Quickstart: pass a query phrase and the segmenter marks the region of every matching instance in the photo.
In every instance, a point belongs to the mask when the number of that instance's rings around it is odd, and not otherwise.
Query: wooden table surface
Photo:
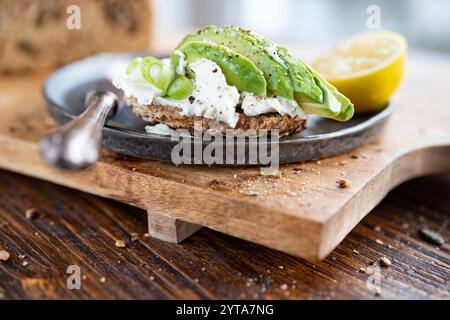
[[[419,227],[431,227],[448,239],[450,235],[449,217],[450,211],[450,176],[429,177],[411,181],[397,188],[360,223],[326,260],[315,264],[207,229],[203,229],[178,246],[146,237],[146,215],[144,211],[119,203],[5,171],[0,171],[0,250],[5,249],[12,255],[8,261],[0,263],[0,298],[9,299],[35,298],[90,299],[165,299],[169,298],[196,299],[210,298],[245,299],[261,298],[266,299],[359,299],[366,298],[389,299],[450,299],[450,257],[448,244],[438,247],[420,239],[418,232]],[[79,265],[82,274],[80,290],[68,290],[66,268],[71,265]],[[387,268],[369,265],[384,255],[393,263]],[[35,207],[40,214],[35,219],[26,219],[25,211]],[[127,244],[125,248],[117,248],[114,242],[122,238]],[[139,240],[131,241],[131,233],[137,233]]]

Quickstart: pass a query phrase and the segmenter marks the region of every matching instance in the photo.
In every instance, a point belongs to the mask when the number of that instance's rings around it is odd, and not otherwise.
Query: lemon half
[[[354,103],[356,112],[361,113],[375,111],[385,107],[392,95],[397,89],[403,77],[407,52],[407,43],[404,37],[397,33],[388,31],[372,31],[352,37],[315,60],[312,65],[323,77],[331,83]]]

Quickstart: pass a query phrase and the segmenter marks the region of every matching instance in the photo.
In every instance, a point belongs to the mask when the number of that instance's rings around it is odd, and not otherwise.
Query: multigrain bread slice
[[[280,135],[290,135],[306,127],[306,119],[298,117],[293,118],[287,115],[281,115],[277,113],[269,113],[251,117],[247,116],[243,113],[239,113],[239,120],[235,128],[231,128],[230,126],[223,122],[198,116],[184,116],[179,113],[179,109],[173,106],[161,105],[147,105],[139,104],[135,97],[127,97],[125,100],[133,111],[135,113],[144,120],[154,123],[162,123],[174,129],[187,129],[191,131],[194,127],[194,122],[201,122],[201,127],[203,132],[220,132],[225,133],[227,129],[242,130],[255,130],[257,134],[264,129],[269,130],[278,129]]]

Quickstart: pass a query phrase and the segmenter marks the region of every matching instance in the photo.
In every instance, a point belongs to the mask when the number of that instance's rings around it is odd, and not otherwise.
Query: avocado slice
[[[309,98],[310,99],[319,103],[323,102],[323,93],[319,85],[317,85],[314,74],[312,74],[305,63],[298,58],[292,55],[288,49],[269,40],[255,33],[248,34],[256,40],[258,44],[267,50],[268,48],[276,53],[283,62],[289,73],[295,94],[300,94]],[[226,29],[238,29],[237,27],[227,26]]]
[[[215,43],[228,48],[241,55],[246,57],[256,65],[258,69],[262,71],[267,84],[267,90],[269,93],[281,96],[291,100],[295,97],[293,96],[294,90],[288,70],[286,67],[273,60],[273,58],[268,54],[263,46],[259,44],[257,39],[251,34],[240,28],[232,26],[219,27],[211,25],[206,27],[202,30],[195,34],[191,34],[185,37],[177,49],[180,48],[190,41],[203,41],[207,43]]]
[[[275,50],[278,55],[283,61],[288,70],[294,89],[294,97],[299,103],[304,111],[308,113],[315,114],[340,121],[347,121],[353,116],[354,110],[353,104],[332,85],[320,76],[309,66],[300,59],[292,54],[288,49],[254,33],[248,33],[248,35],[254,38],[260,46],[267,49]],[[226,26],[222,28],[226,32],[246,32],[240,28],[232,26]]]
[[[301,94],[295,94],[295,98],[301,106],[304,111],[311,114],[316,114],[326,118],[329,118],[340,121],[346,121],[353,117],[354,111],[354,106],[349,99],[342,94],[331,84],[320,76],[310,67],[307,68],[314,76],[315,82],[319,86],[323,93],[323,99],[322,104],[312,100],[308,97]]]
[[[187,41],[177,48],[184,53],[188,64],[200,58],[206,58],[218,64],[224,74],[228,84],[236,87],[241,92],[250,92],[258,96],[266,96],[266,88],[267,84],[262,71],[258,69],[254,63],[245,57],[223,46],[214,43],[194,41]]]
[[[291,100],[295,99],[306,112],[341,121],[346,121],[352,117],[354,112],[353,104],[332,85],[317,74],[313,69],[291,53],[288,49],[256,34],[235,26],[227,26],[219,27],[211,25],[196,33],[186,36],[178,47],[179,48],[192,41],[216,44],[229,48],[251,60],[263,73],[267,83],[267,91],[271,94],[275,94]],[[275,58],[268,52],[273,50],[281,61]]]

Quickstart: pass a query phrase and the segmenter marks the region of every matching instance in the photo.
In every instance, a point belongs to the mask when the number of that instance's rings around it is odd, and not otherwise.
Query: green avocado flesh
[[[201,57],[214,61],[221,67],[229,84],[236,86],[240,92],[247,91],[259,96],[272,95],[277,95],[291,100],[295,99],[305,112],[340,121],[347,121],[353,116],[354,110],[353,104],[333,86],[317,74],[313,69],[291,53],[288,49],[256,34],[235,26],[226,26],[220,27],[209,25],[195,34],[188,34],[176,48],[185,53],[188,62]],[[229,56],[237,58],[229,60]]]
[[[224,27],[208,26],[196,34],[191,34],[185,37],[177,49],[179,49],[187,43],[191,41],[204,41],[210,43],[215,43],[224,46],[245,57],[254,63],[259,70],[261,70],[267,83],[267,89],[269,93],[281,96],[291,100],[293,99],[293,86],[287,69],[275,61],[270,56],[252,35],[236,27]]]
[[[188,64],[200,58],[204,58],[215,62],[221,69],[229,85],[235,86],[240,92],[250,92],[258,96],[266,96],[266,81],[263,72],[257,68],[255,64],[245,57],[223,46],[212,43],[190,41],[177,48],[186,55],[186,60]]]

